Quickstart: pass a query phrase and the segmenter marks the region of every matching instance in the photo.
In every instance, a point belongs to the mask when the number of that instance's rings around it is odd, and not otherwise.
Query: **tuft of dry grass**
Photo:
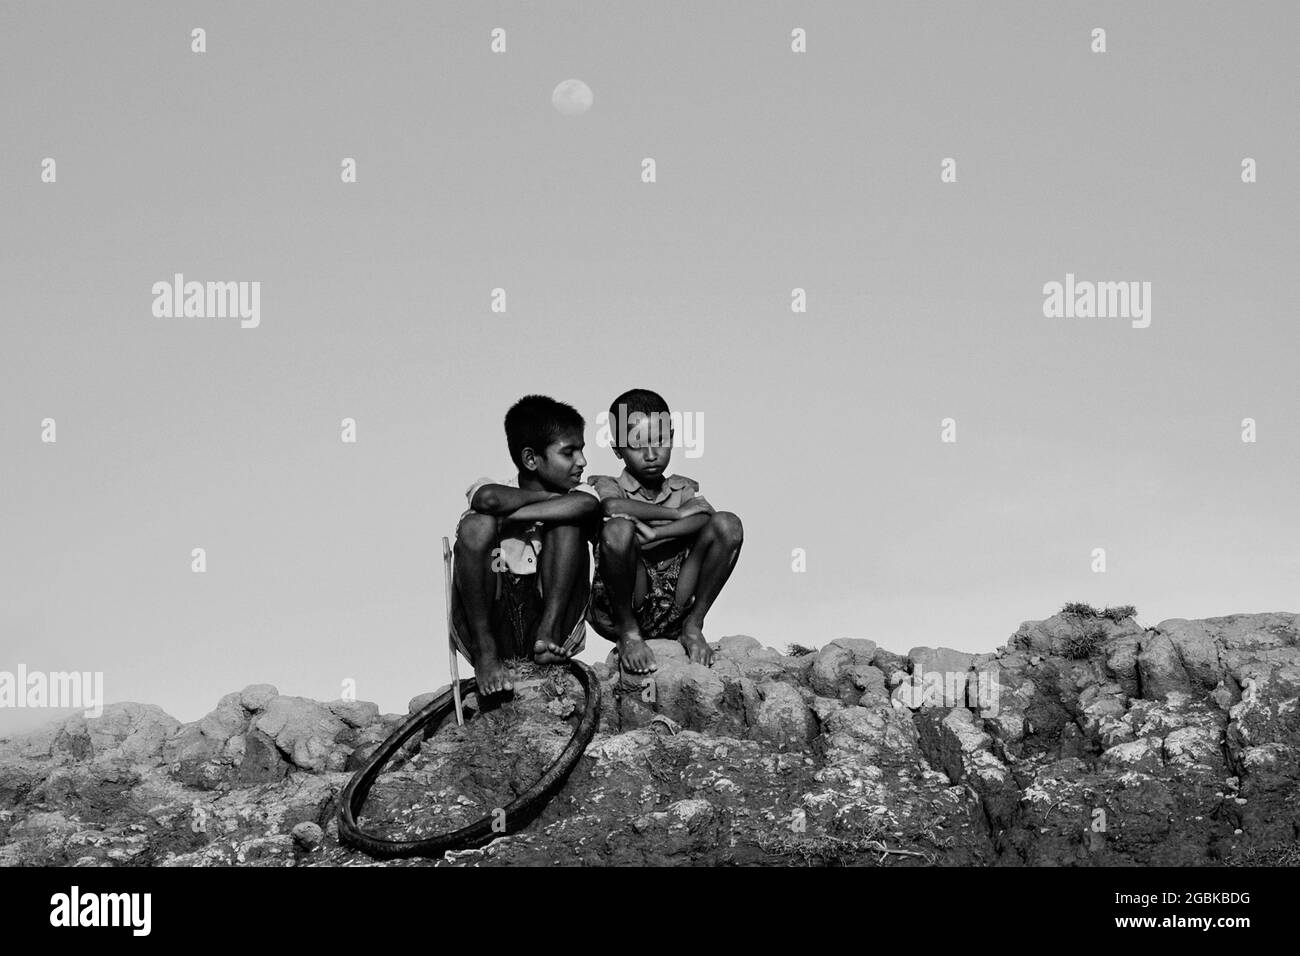
[[[934,853],[889,848],[882,838],[885,832],[883,824],[873,822],[845,829],[843,836],[828,834],[811,835],[779,830],[760,837],[756,844],[765,853],[799,860],[805,866],[845,866],[859,861],[864,857],[875,857],[875,864],[880,866],[890,855],[918,857],[930,865],[937,865],[938,855]]]
[[[1069,659],[1082,660],[1091,657],[1101,646],[1105,642],[1106,634],[1105,627],[1098,621],[1091,621],[1084,628],[1082,633],[1070,635],[1066,643],[1065,654]]]
[[[1230,861],[1227,865],[1236,867],[1241,866],[1300,867],[1300,842],[1293,842],[1289,844],[1272,845],[1264,847],[1252,847],[1246,850],[1238,857]]]
[[[1101,611],[1089,604],[1082,602],[1067,602],[1059,613],[1089,618],[1099,618],[1103,617],[1115,622],[1118,622],[1136,615],[1136,608],[1131,605],[1127,605],[1108,607]]]
[[[1099,616],[1099,612],[1092,605],[1082,602],[1067,602],[1059,613],[1091,618]]]

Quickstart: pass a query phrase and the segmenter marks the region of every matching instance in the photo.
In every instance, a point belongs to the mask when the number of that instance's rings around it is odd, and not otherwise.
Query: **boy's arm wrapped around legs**
[[[638,535],[643,544],[680,538],[694,538],[710,522],[710,514],[696,513],[691,516],[667,522],[660,525],[649,525],[638,521]]]

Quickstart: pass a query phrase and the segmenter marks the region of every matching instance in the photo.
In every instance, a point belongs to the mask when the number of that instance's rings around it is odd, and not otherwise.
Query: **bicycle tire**
[[[597,730],[601,701],[601,686],[595,674],[585,663],[569,660],[568,668],[583,687],[586,699],[583,716],[563,751],[535,783],[504,808],[504,828],[494,830],[495,813],[448,833],[414,840],[394,840],[365,831],[355,822],[382,768],[410,737],[447,716],[455,706],[451,687],[412,715],[376,748],[364,766],[356,772],[341,793],[338,823],[339,841],[380,859],[441,856],[448,851],[478,847],[498,837],[519,831],[538,814],[561,787],[581,757]],[[460,681],[461,699],[477,689],[475,680],[471,678]]]

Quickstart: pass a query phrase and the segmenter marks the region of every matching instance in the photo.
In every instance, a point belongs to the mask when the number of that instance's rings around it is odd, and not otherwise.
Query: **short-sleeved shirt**
[[[501,559],[506,568],[518,576],[537,573],[543,541],[544,523],[539,521],[526,526],[514,525],[518,529],[513,536],[501,538],[499,545]],[[466,497],[471,506],[461,515],[462,519],[474,513],[472,503],[475,493],[485,485],[494,484],[518,489],[518,477],[502,481],[482,476],[467,489]],[[598,496],[595,489],[584,482],[571,490]]]
[[[657,493],[653,493],[625,470],[616,478],[605,476],[591,476],[587,481],[602,501],[611,498],[635,499],[669,508],[680,508],[688,501],[698,496],[699,484],[692,479],[681,475],[665,476]]]

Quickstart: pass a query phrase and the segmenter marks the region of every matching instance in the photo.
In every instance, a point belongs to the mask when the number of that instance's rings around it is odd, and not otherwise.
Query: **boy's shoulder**
[[[584,480],[596,487],[600,483],[616,486],[621,490],[626,491],[625,481],[629,481],[628,472],[624,471],[619,476],[595,475],[590,476]],[[674,490],[689,486],[696,491],[700,488],[699,482],[689,477],[679,474],[673,474],[664,479],[665,485]],[[635,481],[631,482],[635,487]]]
[[[474,493],[480,488],[486,485],[500,485],[505,487],[518,488],[518,477],[516,476],[503,480],[496,479],[489,476],[481,476],[473,481],[466,491],[466,497],[472,500]]]
[[[626,471],[616,477],[607,475],[593,475],[584,479],[584,483],[592,488],[600,499],[613,498],[629,498],[638,488],[634,480],[630,480]],[[670,494],[688,489],[693,493],[698,493],[700,486],[697,481],[684,475],[674,474],[664,478],[664,487]],[[630,486],[626,483],[630,481]]]
[[[626,493],[615,476],[603,475],[590,475],[583,480],[582,485],[590,486],[601,500],[608,497],[625,497]]]

